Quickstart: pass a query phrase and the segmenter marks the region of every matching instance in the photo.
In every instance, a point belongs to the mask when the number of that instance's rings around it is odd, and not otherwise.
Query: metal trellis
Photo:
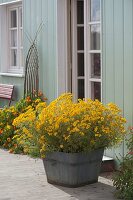
[[[35,39],[29,49],[26,59],[25,73],[24,90],[24,98],[29,95],[32,99],[35,95],[36,94],[38,94],[39,86],[39,77],[38,73],[39,63],[37,47],[35,41]]]

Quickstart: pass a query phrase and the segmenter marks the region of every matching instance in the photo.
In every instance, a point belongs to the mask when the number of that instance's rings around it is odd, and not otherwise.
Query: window
[[[17,73],[22,71],[23,61],[22,63],[23,47],[23,38],[22,40],[23,35],[22,18],[22,9],[21,5],[19,5],[17,6],[8,7],[7,9],[8,17],[8,36],[9,58],[9,67],[8,71],[11,72],[17,72]]]
[[[101,101],[101,83],[102,85],[101,78],[101,14],[100,10],[101,4],[100,0],[73,0],[71,1],[72,9],[72,17],[71,21],[72,27],[72,44],[73,48],[72,53],[73,85],[73,93],[75,94],[76,98],[81,98],[88,97],[92,99],[97,99]]]
[[[19,3],[5,4],[0,6],[0,13],[1,23],[0,21],[1,27],[0,33],[1,37],[1,47],[0,47],[2,50],[1,55],[1,72],[3,73],[22,74],[23,74],[23,30],[22,9],[22,5],[19,1]]]

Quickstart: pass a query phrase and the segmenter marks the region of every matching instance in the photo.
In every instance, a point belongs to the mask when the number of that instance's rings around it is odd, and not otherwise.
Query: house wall
[[[133,115],[133,57],[133,0],[124,1],[126,0],[102,0],[103,17],[102,15],[103,23],[103,34],[102,36],[103,46],[103,101],[106,103],[111,102],[115,102],[123,111],[124,116],[128,120],[127,126],[132,125]],[[119,152],[122,156],[126,151],[126,147],[124,142],[119,148],[114,149],[106,151],[106,155],[115,157],[119,155]]]
[[[29,35],[33,40],[35,36],[38,28],[41,23],[44,23],[44,25],[37,38],[38,43],[39,63],[40,68],[39,73],[40,84],[40,88],[46,95],[49,101],[53,100],[56,97],[57,93],[57,80],[56,57],[56,1],[54,0],[23,0],[24,12],[24,42],[25,56],[30,45],[30,43],[26,35]]]
[[[29,37],[33,40],[34,40],[37,31],[40,24],[42,23],[45,25],[43,25],[41,30],[37,37],[37,45],[39,57],[39,81],[40,81],[39,85],[40,90],[45,94],[49,101],[53,100],[57,95],[57,72],[56,65],[57,67],[56,60],[56,40],[56,1],[54,0],[23,0],[23,16],[24,22],[23,20],[24,40],[24,61],[26,58],[26,56],[31,44]],[[14,77],[0,75],[0,81],[1,83],[5,83],[14,84],[15,86],[15,92],[14,99],[16,100],[20,99],[23,95],[24,79],[24,75],[23,77],[19,77],[13,76]],[[11,1],[15,2],[15,0],[0,0],[0,3],[13,2]],[[1,64],[1,60],[0,58],[0,62]]]

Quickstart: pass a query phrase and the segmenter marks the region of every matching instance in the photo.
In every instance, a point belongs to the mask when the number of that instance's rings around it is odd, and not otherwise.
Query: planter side
[[[87,184],[94,183],[98,181],[98,177],[100,170],[103,154],[104,150],[103,149],[99,149],[88,153],[69,153],[57,152],[47,153],[45,158],[43,159],[44,167],[46,172],[47,180],[50,183],[63,186],[70,187],[79,187]]]

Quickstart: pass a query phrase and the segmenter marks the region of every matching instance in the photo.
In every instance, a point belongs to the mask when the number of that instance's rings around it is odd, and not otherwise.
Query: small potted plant
[[[34,135],[39,138],[36,141],[40,149],[40,153],[43,160],[44,165],[46,172],[48,182],[60,185],[71,187],[76,187],[87,184],[97,182],[103,155],[104,148],[110,147],[120,142],[123,138],[125,132],[124,125],[126,121],[122,116],[120,109],[116,105],[112,103],[105,106],[97,100],[94,101],[89,99],[85,100],[78,100],[78,102],[74,102],[72,99],[72,94],[68,93],[62,95],[51,103],[41,111],[32,125],[32,131],[31,126],[26,126],[30,123],[21,124],[21,127],[25,126],[27,129],[30,127],[30,132],[33,136],[32,139],[34,139]],[[22,120],[18,120],[19,122]]]

